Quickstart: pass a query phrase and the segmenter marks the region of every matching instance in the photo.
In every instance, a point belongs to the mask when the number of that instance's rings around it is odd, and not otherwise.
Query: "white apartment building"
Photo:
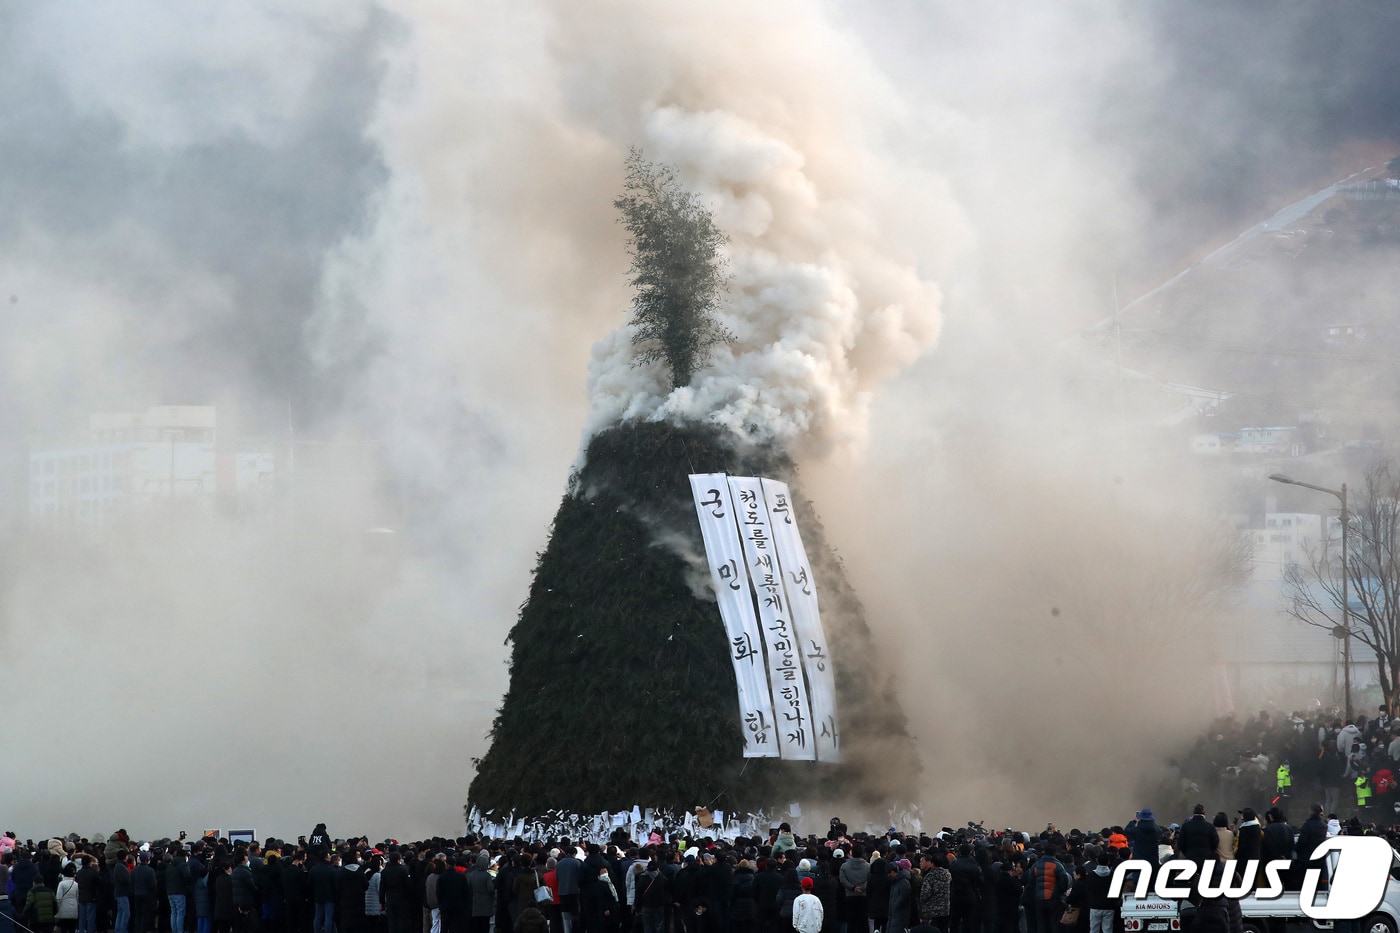
[[[207,406],[158,406],[141,413],[101,413],[90,416],[87,437],[30,450],[30,519],[40,523],[97,527],[130,510],[160,506],[203,512],[211,511],[217,495],[249,496],[271,488],[274,463],[272,449],[239,451],[217,433],[216,410]]]
[[[1280,580],[1288,566],[1296,564],[1307,565],[1310,553],[1316,553],[1323,545],[1324,517],[1318,514],[1269,512],[1265,514],[1264,527],[1250,530],[1254,546],[1255,579]],[[1339,546],[1340,532],[1336,531],[1333,541]],[[1329,519],[1328,528],[1330,533],[1335,522]]]

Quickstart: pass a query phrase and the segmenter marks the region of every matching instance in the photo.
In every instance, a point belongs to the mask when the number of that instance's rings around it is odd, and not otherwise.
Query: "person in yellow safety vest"
[[[1364,775],[1358,775],[1355,780],[1355,784],[1357,801],[1357,806],[1359,810],[1364,810],[1368,804],[1372,791],[1369,785],[1368,778]]]
[[[1277,794],[1281,796],[1288,796],[1291,786],[1291,767],[1286,761],[1281,763],[1277,770]]]

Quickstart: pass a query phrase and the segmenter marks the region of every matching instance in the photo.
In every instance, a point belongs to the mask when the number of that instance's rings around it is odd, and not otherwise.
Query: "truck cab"
[[[1331,930],[1335,924],[1329,921],[1315,921],[1304,914],[1300,905],[1300,891],[1286,891],[1278,897],[1263,900],[1250,895],[1239,899],[1245,933],[1306,933],[1310,930]],[[1140,899],[1126,892],[1121,899],[1122,933],[1189,933],[1194,909],[1189,902],[1151,895]],[[1372,914],[1358,920],[1358,933],[1400,933],[1400,856],[1393,854],[1391,872],[1382,900]],[[1326,903],[1327,892],[1320,890],[1315,901],[1319,904]],[[1335,856],[1329,868],[1335,868]]]

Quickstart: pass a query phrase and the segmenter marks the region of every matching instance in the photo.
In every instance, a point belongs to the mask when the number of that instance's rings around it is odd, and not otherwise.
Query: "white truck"
[[[1312,920],[1303,913],[1300,904],[1300,891],[1286,891],[1279,896],[1262,900],[1251,895],[1240,898],[1244,933],[1278,933],[1281,921],[1288,933],[1304,933],[1305,927],[1293,926],[1298,923],[1314,930],[1332,930],[1333,922]],[[1122,930],[1126,933],[1176,933],[1187,930],[1189,926],[1182,918],[1182,907],[1190,908],[1189,902],[1150,895],[1140,899],[1125,891],[1121,901]],[[1357,933],[1400,933],[1400,856],[1395,856],[1392,862],[1391,876],[1387,883],[1384,896],[1374,912],[1357,922]],[[1326,891],[1317,894],[1316,903],[1326,903]]]

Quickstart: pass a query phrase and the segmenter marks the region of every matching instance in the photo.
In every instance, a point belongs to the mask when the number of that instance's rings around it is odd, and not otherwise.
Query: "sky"
[[[998,774],[987,793],[927,785],[927,807],[1027,820],[1054,805],[1084,816],[1094,800],[1130,805],[1131,782],[1103,789],[1081,764],[1126,746],[1149,773],[1153,748],[1198,724],[1209,691],[1169,666],[1200,647],[1172,599],[1210,537],[1209,494],[1126,444],[1101,357],[1063,348],[1073,335],[1219,241],[1398,146],[1397,8],[1384,0],[1146,4],[1117,0],[842,3],[481,2],[323,0],[193,7],[131,2],[9,5],[0,11],[0,355],[0,664],[14,756],[43,763],[6,782],[0,824],[26,834],[127,828],[147,837],[237,823],[294,836],[325,820],[334,833],[407,836],[453,830],[507,674],[505,641],[565,483],[588,434],[623,417],[706,418],[791,449],[907,692],[901,697],[930,756],[956,749],[953,784]],[[25,452],[37,439],[80,431],[89,413],[179,403],[218,405],[223,422],[279,446],[298,437],[296,499],[276,521],[135,529],[120,543],[58,541],[25,526]],[[723,320],[739,336],[685,394],[630,360],[624,237],[613,208],[630,147],[677,167],[730,236],[731,289]],[[1012,790],[1027,760],[1057,759],[1033,794]],[[1051,724],[1031,720],[1047,696],[1059,712]],[[384,525],[399,532],[388,545],[365,532]],[[1182,712],[1150,727],[1164,701]]]

